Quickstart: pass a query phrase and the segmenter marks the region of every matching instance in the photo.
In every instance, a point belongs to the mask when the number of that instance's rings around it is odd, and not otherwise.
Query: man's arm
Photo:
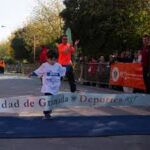
[[[72,51],[70,52],[74,53],[77,49],[77,45],[78,47],[79,40],[76,40],[74,44],[74,48],[72,44]]]

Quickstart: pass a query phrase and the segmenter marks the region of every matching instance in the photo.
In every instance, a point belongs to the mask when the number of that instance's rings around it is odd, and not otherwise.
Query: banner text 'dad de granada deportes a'
[[[6,98],[0,98],[0,112],[12,113],[29,112],[41,112],[44,110],[46,111],[58,108],[65,108],[78,106],[79,107],[103,107],[122,106],[150,106],[150,95],[144,94],[105,94],[87,93],[60,93],[60,94],[52,96],[22,96]]]

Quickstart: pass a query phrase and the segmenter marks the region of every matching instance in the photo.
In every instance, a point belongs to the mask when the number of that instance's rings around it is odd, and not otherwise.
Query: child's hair
[[[55,50],[48,50],[47,54],[47,58],[52,59],[53,58],[58,59],[58,52]]]

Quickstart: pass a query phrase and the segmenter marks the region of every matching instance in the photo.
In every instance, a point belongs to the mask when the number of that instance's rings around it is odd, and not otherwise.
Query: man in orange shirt
[[[74,53],[78,43],[79,43],[79,40],[75,41],[75,49],[71,43],[68,43],[68,39],[66,35],[63,35],[62,37],[62,41],[58,46],[58,50],[59,56],[58,61],[62,66],[66,67],[66,76],[68,79],[70,87],[71,92],[75,92],[76,90],[76,86],[74,76],[73,70],[71,57]]]

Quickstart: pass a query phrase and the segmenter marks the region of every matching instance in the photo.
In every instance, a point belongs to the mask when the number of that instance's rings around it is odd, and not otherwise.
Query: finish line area
[[[90,113],[93,109],[98,111],[102,109],[103,110],[107,108],[108,111],[113,108],[118,109],[127,108],[125,107],[132,106],[135,110],[137,106],[146,107],[150,105],[149,100],[149,95],[139,94],[101,94],[79,93],[70,93],[64,92],[54,96],[23,96],[7,98],[0,98],[0,104],[1,112],[9,113],[9,116],[4,116],[0,117],[0,138],[37,138],[41,137],[45,138],[52,137],[97,137],[106,136],[129,135],[150,135],[150,115],[141,114],[137,115],[133,114],[127,115],[128,114],[120,115],[116,114],[116,115],[109,114],[105,115],[99,115],[94,112],[93,114]],[[42,111],[50,109],[55,110],[52,114],[52,118],[48,120],[42,120]],[[77,113],[72,113],[74,111],[83,112],[83,114]],[[13,113],[19,113],[19,116],[13,116]],[[36,115],[39,111],[38,115],[33,116],[33,112]],[[142,98],[142,103],[140,102]]]
[[[3,76],[3,79],[0,80],[0,100],[0,109],[1,107],[0,116],[0,138],[39,138],[68,137],[98,137],[107,136],[130,135],[150,135],[150,120],[149,95],[141,94],[125,94],[105,89],[99,89],[94,87],[90,87],[79,85],[78,86],[79,91],[84,91],[82,92],[78,92],[73,95],[65,91],[69,91],[67,82],[62,82],[61,92],[58,96],[58,100],[56,103],[56,97],[51,98],[47,101],[54,101],[49,103],[49,107],[53,107],[52,119],[48,120],[42,120],[43,113],[43,109],[47,100],[46,100],[45,96],[41,96],[40,92],[41,84],[39,79],[30,79],[24,76],[20,77],[14,76],[10,76],[7,78]]]

